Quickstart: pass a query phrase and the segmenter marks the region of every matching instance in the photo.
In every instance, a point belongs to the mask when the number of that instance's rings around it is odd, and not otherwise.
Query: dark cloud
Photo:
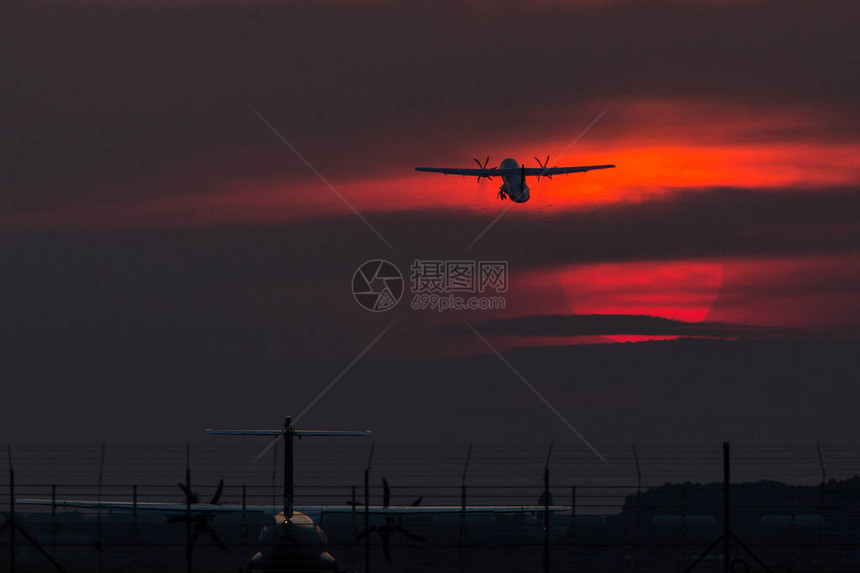
[[[785,329],[766,328],[748,325],[738,325],[710,322],[691,323],[652,316],[626,315],[537,315],[479,322],[474,325],[483,334],[518,336],[557,337],[616,335],[691,336],[732,338],[737,337],[752,338],[768,336],[773,337],[785,336],[791,332]]]
[[[856,218],[860,213],[860,195],[855,187],[814,190],[789,188],[769,191],[737,188],[724,188],[679,190],[652,201],[623,203],[552,214],[508,212],[469,252],[469,256],[482,257],[504,256],[517,269],[573,263],[792,255],[856,252],[860,246]],[[457,256],[495,217],[494,213],[484,214],[438,212],[434,214],[375,214],[372,218],[387,237],[403,247],[400,251],[438,249],[446,256]]]
[[[550,318],[532,317],[534,300],[565,296],[546,284],[536,293],[519,282],[527,273],[578,262],[664,260],[780,255],[857,253],[858,194],[852,189],[810,191],[717,189],[647,203],[623,204],[539,218],[512,210],[467,254],[463,249],[496,214],[441,211],[367,215],[398,248],[393,255],[352,215],[266,227],[223,227],[5,233],[0,245],[5,277],[0,283],[0,345],[5,349],[0,374],[6,381],[1,413],[7,438],[16,441],[56,440],[58,426],[67,440],[187,438],[218,419],[249,427],[303,407],[395,318],[396,325],[310,414],[307,424],[372,427],[387,439],[464,442],[526,439],[517,428],[530,428],[530,442],[566,432],[508,370],[462,325],[459,333],[445,328],[454,323],[512,317],[515,321],[484,325],[491,332],[573,333],[627,331],[697,335],[761,336],[761,330],[715,324],[691,325],[645,317]],[[856,341],[815,341],[821,334],[769,333],[781,340],[713,341],[601,345],[591,348],[523,348],[505,355],[595,442],[694,440],[713,441],[730,438],[788,441],[818,437],[834,439],[856,430],[854,412],[848,412],[857,371]],[[406,270],[413,258],[465,258],[510,260],[512,282],[505,316],[420,314],[403,306],[383,316],[360,310],[348,290],[353,271],[366,260],[386,256]],[[823,277],[836,288],[839,273]],[[437,428],[441,411],[445,413],[445,428]]]
[[[352,213],[283,225],[86,231],[6,232],[1,246],[7,278],[1,285],[6,303],[21,298],[59,306],[77,294],[93,302],[94,308],[134,304],[138,299],[167,308],[176,303],[184,314],[199,308],[201,316],[232,307],[210,307],[211,302],[241,301],[253,292],[263,317],[272,311],[258,299],[261,290],[277,301],[286,296],[314,296],[326,288],[339,289],[360,262],[383,255],[407,269],[414,258],[508,260],[513,274],[576,263],[780,256],[850,254],[860,249],[857,221],[860,216],[860,195],[854,187],[816,190],[788,189],[765,191],[731,188],[682,191],[647,202],[623,203],[546,215],[511,210],[495,224],[469,252],[466,248],[497,214],[439,210],[367,214],[368,219],[396,246],[396,252],[390,252]],[[89,306],[66,305],[63,312],[92,315]],[[826,279],[838,287],[840,273],[836,267]],[[248,308],[236,315],[247,316]]]
[[[746,443],[787,444],[822,442],[839,443],[858,430],[854,405],[858,399],[856,342],[774,341],[684,341],[524,349],[504,353],[508,361],[594,444],[653,443],[668,444],[717,443],[725,439]],[[298,413],[350,363],[354,355],[321,359],[245,354],[241,359],[214,346],[208,350],[192,339],[179,343],[175,357],[153,353],[153,346],[127,346],[126,352],[116,355],[107,346],[88,351],[17,354],[0,366],[6,384],[0,411],[4,421],[2,438],[13,443],[148,443],[202,438],[201,429],[217,423],[248,427],[277,422],[286,412]],[[372,428],[381,444],[549,443],[579,444],[577,440],[495,355],[418,360],[382,359],[404,334],[398,323],[302,420],[305,427]],[[185,334],[208,337],[203,327]],[[378,333],[367,332],[365,345]]]
[[[0,284],[0,310],[9,345],[39,345],[51,352],[70,344],[109,348],[112,354],[129,347],[152,347],[154,355],[183,355],[186,347],[217,348],[219,353],[242,355],[247,353],[340,356],[358,351],[385,323],[368,322],[368,314],[356,305],[349,291],[352,274],[362,262],[381,257],[391,259],[407,274],[413,259],[448,260],[469,259],[509,261],[511,278],[506,317],[536,313],[535,302],[548,304],[541,312],[556,312],[567,305],[561,285],[542,284],[537,292],[525,281],[532,273],[579,263],[734,259],[810,255],[855,256],[860,245],[856,221],[860,215],[860,194],[851,189],[812,191],[715,189],[644,203],[621,204],[539,218],[512,209],[469,252],[464,249],[496,215],[453,211],[368,214],[369,218],[398,249],[392,253],[349,212],[338,217],[276,226],[220,227],[6,233],[0,243],[0,260],[4,260],[4,279]],[[792,277],[788,292],[810,295],[809,285],[819,285],[828,296],[856,296],[855,274],[833,263],[826,272],[804,277],[802,265]],[[428,325],[449,324],[451,320],[487,318],[481,313],[453,318],[412,312],[404,305],[394,313],[426,334]],[[739,283],[747,305],[774,294],[763,287],[743,290],[749,279]],[[740,295],[727,283],[731,301]]]

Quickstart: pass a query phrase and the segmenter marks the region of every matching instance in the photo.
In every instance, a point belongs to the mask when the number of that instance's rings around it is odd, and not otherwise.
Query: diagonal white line
[[[504,364],[544,403],[589,449],[603,462],[608,465],[607,461],[604,457],[564,416],[513,366],[487,339],[476,330],[472,324],[464,322]]]
[[[607,107],[571,142],[562,152],[558,154],[557,159],[559,159],[565,155],[579,140],[587,134],[590,130],[607,112],[609,108]]]
[[[388,247],[393,251],[396,250],[371,223],[321,174],[276,128],[259,112],[253,107],[249,107],[253,112],[293,153],[324,183],[354,214]]]
[[[585,136],[588,132],[607,112],[609,108],[607,107],[573,140],[568,145],[564,150],[555,157],[555,159],[561,159],[581,138]],[[465,251],[467,251],[495,225],[510,209],[514,205],[511,202],[500,214],[487,225],[475,239],[466,247]]]
[[[482,230],[480,234],[476,236],[470,244],[466,247],[465,251],[467,251],[483,237],[513,206],[513,202],[510,202],[502,212],[498,215]]]
[[[255,464],[269,451],[279,442],[283,439],[283,433],[269,443],[251,463],[251,464]]]
[[[396,321],[395,319],[363,349],[349,364],[296,416],[292,420],[293,427],[347,372],[392,328]],[[253,461],[252,465],[260,459],[283,438],[283,433],[267,445]]]
[[[353,359],[351,363],[334,378],[293,420],[293,424],[297,423],[337,382],[377,343],[392,327],[397,322],[394,320],[378,335]]]

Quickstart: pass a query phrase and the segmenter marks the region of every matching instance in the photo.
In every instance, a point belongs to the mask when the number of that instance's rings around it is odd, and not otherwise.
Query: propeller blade
[[[390,486],[386,478],[382,477],[383,485],[383,507],[387,508],[390,504]]]
[[[409,504],[411,506],[418,506],[422,503],[423,499],[423,496],[421,496],[416,499]]]
[[[222,478],[219,482],[217,489],[210,502],[210,504],[215,505],[219,505],[220,499],[222,495],[224,487],[224,481]]]
[[[227,546],[220,537],[215,531],[215,530],[210,527],[208,530],[212,539],[215,543],[222,551],[229,552],[229,548]]]
[[[192,492],[186,484],[181,483],[177,483],[177,485],[183,492],[186,498],[186,503],[195,504],[199,501],[198,496]]]
[[[488,155],[483,163],[483,165],[477,158],[473,158],[473,161],[477,164],[480,169],[486,169],[489,162],[490,157]],[[478,175],[476,181],[478,184],[483,179],[493,180],[491,176]]]

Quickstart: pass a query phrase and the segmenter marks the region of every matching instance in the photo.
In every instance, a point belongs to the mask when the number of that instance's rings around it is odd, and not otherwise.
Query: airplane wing
[[[185,514],[189,509],[185,504],[177,503],[139,502],[135,505],[133,502],[111,501],[76,500],[24,499],[20,499],[15,502],[24,505],[54,506],[61,508],[93,509],[100,510],[129,512],[133,511],[168,514]],[[190,509],[192,514],[233,513],[267,513],[266,508],[259,506],[247,506],[243,509],[241,505],[191,504]]]
[[[616,167],[612,164],[608,164],[604,165],[594,165],[584,166],[562,167],[534,168],[525,168],[525,176],[539,176],[556,175],[576,173],[586,172],[592,170],[607,169]]]
[[[399,515],[460,514],[464,509],[460,506],[447,505],[449,506],[372,506],[367,509],[368,513],[375,515]],[[496,506],[466,506],[465,513],[502,513],[506,514],[521,513],[537,513],[545,511],[545,506]],[[296,509],[307,514],[317,513],[334,514],[341,514],[354,513],[359,515],[365,512],[365,506],[356,506],[353,510],[353,506],[316,506],[312,507],[297,507]],[[553,513],[570,511],[570,507],[551,505],[548,510]]]
[[[443,168],[421,167],[416,167],[415,170],[421,172],[441,173],[446,174],[467,176],[482,177],[500,176],[508,172],[518,171],[518,169],[514,170],[493,168]]]
[[[439,173],[455,175],[482,177],[488,177],[510,175],[518,175],[524,172],[525,176],[538,176],[557,175],[575,173],[580,173],[594,170],[614,168],[614,164],[608,164],[604,165],[597,165],[562,167],[534,168],[481,168],[446,168],[416,167],[415,170],[421,172]]]
[[[54,506],[58,508],[86,509],[121,512],[157,513],[167,515],[184,515],[190,509],[183,503],[139,502],[135,506],[134,502],[116,501],[77,500],[18,499],[16,503],[23,505]],[[413,515],[458,514],[464,512],[461,506],[447,505],[449,506],[371,506],[367,509],[368,513],[375,515]],[[282,508],[274,506],[247,506],[243,509],[241,505],[191,504],[190,511],[194,515],[235,513],[258,514],[276,514]],[[340,505],[342,506],[296,506],[295,510],[306,515],[318,517],[322,514],[363,514],[365,510],[364,506]],[[539,513],[545,510],[544,505],[532,506],[466,506],[465,513],[495,513],[502,514],[525,513]],[[548,511],[555,512],[569,511],[570,507],[550,505]]]

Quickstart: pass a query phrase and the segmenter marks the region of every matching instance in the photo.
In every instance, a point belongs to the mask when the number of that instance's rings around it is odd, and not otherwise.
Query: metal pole
[[[17,521],[15,485],[15,477],[12,462],[11,447],[7,445],[7,451],[9,467],[10,516],[0,528],[0,532],[7,527],[10,529],[10,565],[9,572],[15,573],[17,564],[16,561],[16,532],[18,533],[51,563],[61,573],[65,573],[60,565]]]
[[[826,479],[826,470],[821,449],[820,442],[816,442],[816,446],[821,470],[821,482],[820,505],[818,524],[818,534],[816,568],[816,572],[820,572],[821,567],[822,547],[823,530],[824,522],[825,497]]]
[[[15,573],[16,569],[16,537],[17,521],[15,501],[15,477],[12,463],[11,446],[7,446],[7,451],[9,466],[9,474],[10,484],[9,488],[10,500],[10,517],[8,524],[10,531],[10,572]]]
[[[686,487],[684,483],[681,486],[681,556],[681,562],[685,563],[687,559],[686,535],[687,531],[686,516]]]
[[[131,547],[132,553],[130,563],[130,571],[135,571],[136,565],[138,560],[137,547],[138,526],[137,519],[137,485],[133,483],[132,490],[132,520],[130,533],[131,537]]]
[[[97,513],[97,538],[98,560],[98,570],[100,573],[103,569],[103,558],[102,535],[102,512],[100,507]],[[99,502],[101,502],[102,496],[102,485],[105,456],[105,443],[102,443],[97,488],[97,494]]]
[[[242,528],[244,538],[247,542],[248,529],[247,518],[247,486],[243,484],[242,487],[242,502],[243,530]]]
[[[544,569],[545,573],[549,573],[550,569],[550,532],[549,487],[549,470],[547,465],[544,472],[544,518],[545,522],[544,539]]]
[[[640,545],[641,499],[641,469],[638,457],[638,453],[635,444],[632,445],[637,475],[636,508],[635,517],[636,520],[635,525],[634,555],[635,571],[639,572],[640,560]]]
[[[356,490],[356,486],[352,484],[351,489],[351,531],[353,536],[357,535],[356,516],[356,509],[357,503]]]
[[[134,546],[136,547],[139,528],[137,519],[138,499],[138,488],[137,484],[133,484],[132,489],[133,506],[132,519],[132,538]]]
[[[731,533],[730,522],[730,455],[729,442],[723,442],[724,487],[724,523],[723,546],[723,567],[724,573],[731,573],[730,554],[730,537]]]
[[[549,465],[553,447],[553,442],[549,447],[544,470],[544,495],[543,493],[544,502],[544,572],[549,573],[550,569],[550,512],[549,508],[550,502],[549,479]]]
[[[364,502],[365,506],[364,517],[364,527],[365,538],[364,549],[365,573],[369,573],[370,569],[370,536],[369,513],[370,504],[369,501],[369,473],[372,468],[372,462],[375,444],[372,442],[366,468],[364,472]]]
[[[291,518],[293,514],[293,496],[294,489],[293,466],[293,438],[295,434],[291,424],[291,417],[287,416],[285,420],[284,435],[284,500],[284,511],[285,519]]]
[[[365,506],[364,517],[364,526],[365,538],[364,549],[365,573],[369,573],[370,569],[369,520],[369,467],[364,472],[364,502]]]
[[[468,448],[461,480],[461,509],[460,524],[458,540],[458,570],[462,573],[464,565],[465,559],[464,537],[466,529],[466,506],[467,502],[466,485],[466,481],[473,445],[470,441]]]
[[[52,483],[51,490],[51,496],[52,500],[51,504],[52,526],[52,545],[56,546],[58,530],[56,518],[57,497],[56,492],[56,485]]]
[[[186,493],[186,569],[187,573],[191,573],[193,568],[192,557],[192,547],[191,543],[192,535],[191,512],[192,494],[192,489],[190,467],[190,444],[186,441],[186,466],[185,470],[186,476],[186,485],[187,489]]]

